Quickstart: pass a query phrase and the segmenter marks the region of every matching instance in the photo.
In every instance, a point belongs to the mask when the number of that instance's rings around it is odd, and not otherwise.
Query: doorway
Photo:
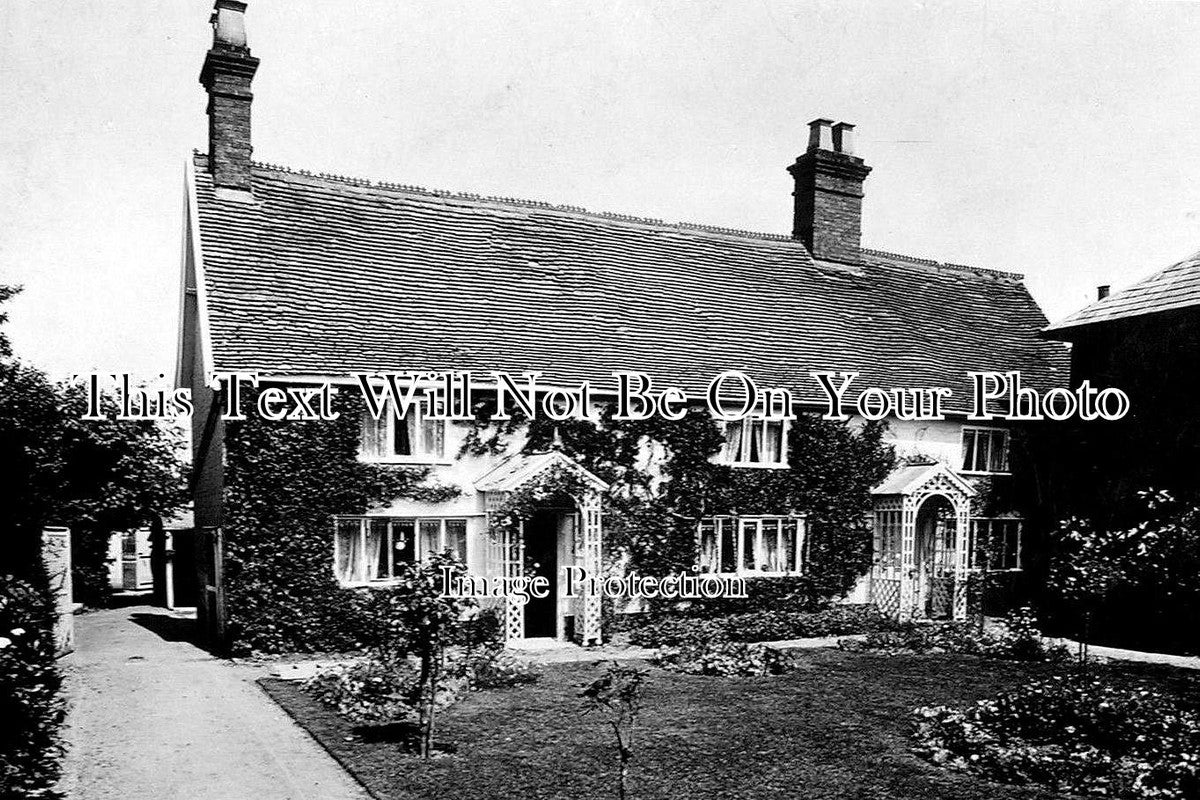
[[[955,547],[957,527],[954,510],[949,500],[941,495],[931,495],[919,508],[916,518],[914,569],[916,581],[915,592],[915,608],[917,615],[932,619],[947,619],[952,616],[953,606]]]
[[[547,596],[540,598],[531,596],[524,609],[525,638],[558,637],[558,618],[557,611],[558,589],[558,521],[561,513],[553,509],[538,509],[524,523],[525,547],[525,575],[531,578],[539,576],[547,580]]]

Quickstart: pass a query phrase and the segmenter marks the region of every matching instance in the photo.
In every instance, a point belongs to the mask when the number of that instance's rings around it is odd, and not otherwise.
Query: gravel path
[[[215,658],[189,642],[195,621],[157,607],[135,607],[91,613],[76,617],[76,652],[63,659],[71,705],[66,736],[69,747],[63,785],[70,798],[84,800],[127,798],[238,800],[364,800],[368,796],[338,765],[253,683],[261,671]]]

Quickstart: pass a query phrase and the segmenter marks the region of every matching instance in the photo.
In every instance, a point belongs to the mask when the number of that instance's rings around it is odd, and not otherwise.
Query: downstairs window
[[[337,517],[335,521],[334,548],[334,568],[338,581],[345,585],[359,585],[389,582],[397,576],[403,563],[412,564],[423,560],[435,553],[449,551],[463,561],[467,559],[467,538],[466,519],[451,518]]]
[[[698,531],[699,565],[702,572],[745,575],[782,575],[802,573],[806,528],[804,518],[799,516],[715,516],[700,521]]]

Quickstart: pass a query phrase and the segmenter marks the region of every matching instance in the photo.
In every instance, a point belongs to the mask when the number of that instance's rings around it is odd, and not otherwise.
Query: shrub
[[[1132,798],[1200,798],[1200,715],[1171,698],[1145,686],[1118,687],[1097,679],[1088,681],[1077,677],[1057,677],[1035,682],[962,710],[930,706],[915,711],[918,752],[930,760],[1007,782],[1044,784],[1062,792]]]
[[[503,688],[533,683],[541,678],[541,670],[536,664],[519,658],[504,649],[502,645],[491,644],[481,649],[463,652],[452,657],[452,663],[447,665],[447,673],[464,677],[471,690]]]
[[[420,665],[415,659],[376,655],[360,661],[327,669],[302,684],[307,692],[351,721],[360,724],[417,723],[420,717],[419,704],[422,695]],[[457,649],[447,652],[444,668],[440,671],[436,705],[437,710],[453,705],[469,690],[502,688],[536,682],[542,675],[537,665],[519,659],[494,643],[474,649]]]
[[[786,654],[763,645],[729,641],[690,644],[678,647],[662,647],[655,658],[656,663],[664,669],[698,675],[749,676],[777,675],[789,671],[793,665],[793,659]]]
[[[966,622],[922,623],[903,623],[892,629],[870,632],[863,642],[842,643],[845,649],[862,649],[892,652],[947,652],[1021,661],[1047,661],[1067,658],[1068,652],[1064,646],[1050,643],[1041,635],[1031,609],[1024,607],[1011,613],[996,627],[980,632],[974,623]]]
[[[646,622],[631,632],[630,643],[645,647],[678,646],[708,642],[738,641],[750,643],[768,641],[854,634],[890,628],[894,625],[871,605],[838,605],[819,611],[761,611],[731,615],[721,618],[703,619],[685,616],[666,616]]]
[[[419,670],[406,660],[396,661],[373,658],[347,665],[335,667],[317,674],[304,683],[304,688],[313,696],[336,710],[339,714],[356,723],[363,724],[415,721],[417,717],[416,701],[415,697],[419,690]]]
[[[1138,491],[1139,500],[1126,525],[1079,519],[1066,519],[1053,536],[1048,584],[1058,602],[1066,606],[1062,622],[1077,631],[1083,640],[1134,648],[1200,654],[1200,641],[1193,627],[1178,625],[1178,621],[1200,615],[1200,506],[1177,499],[1165,491]]]
[[[59,776],[62,749],[59,733],[64,714],[64,704],[60,694],[61,676],[56,666],[52,628],[53,609],[45,593],[29,583],[0,576],[0,717],[4,722],[0,726],[0,797],[55,797],[52,787]]]

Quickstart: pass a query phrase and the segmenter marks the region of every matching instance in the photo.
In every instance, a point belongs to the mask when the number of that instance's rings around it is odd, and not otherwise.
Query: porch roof
[[[941,462],[930,464],[911,464],[898,467],[880,484],[870,491],[875,496],[894,495],[909,495],[917,493],[940,476],[967,497],[974,497],[977,493],[975,489]]]
[[[608,490],[608,484],[557,449],[546,452],[531,454],[516,454],[506,459],[475,482],[476,490],[488,492],[506,492],[516,490],[545,473],[556,467],[568,471],[596,492],[602,492]]]

